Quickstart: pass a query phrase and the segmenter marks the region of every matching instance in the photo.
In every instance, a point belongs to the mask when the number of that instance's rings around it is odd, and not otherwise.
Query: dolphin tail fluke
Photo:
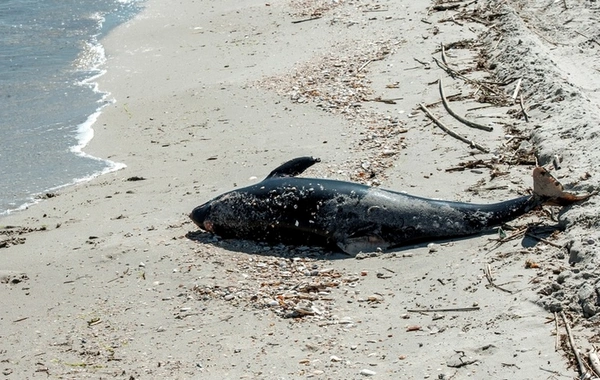
[[[310,156],[306,156],[304,157],[299,157],[286,162],[275,169],[268,175],[265,179],[276,177],[294,177],[302,173],[307,169],[316,163],[322,161],[318,158]]]
[[[565,206],[585,200],[596,194],[595,192],[590,194],[580,195],[573,194],[565,191],[561,183],[551,175],[547,170],[542,167],[536,167],[533,172],[533,193],[545,200],[544,205]]]

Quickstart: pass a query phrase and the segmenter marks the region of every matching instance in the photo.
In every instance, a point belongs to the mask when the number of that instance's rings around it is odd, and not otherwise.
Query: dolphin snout
[[[193,209],[189,216],[194,223],[200,228],[204,230],[209,232],[213,232],[212,229],[212,223],[208,219],[208,217],[211,207],[210,203],[206,203]]]

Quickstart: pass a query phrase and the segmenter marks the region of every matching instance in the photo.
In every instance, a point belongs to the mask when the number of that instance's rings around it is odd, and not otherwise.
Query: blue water
[[[114,27],[130,19],[140,10],[142,0],[0,0],[0,216],[34,202],[40,194],[120,168],[124,165],[86,155],[83,149],[93,135],[93,124],[102,107],[111,101],[109,94],[99,92],[94,80],[104,72],[104,51],[99,41]]]

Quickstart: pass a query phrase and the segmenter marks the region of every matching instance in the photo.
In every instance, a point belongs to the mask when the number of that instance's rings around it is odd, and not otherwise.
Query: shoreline
[[[23,188],[31,189],[34,182],[38,188],[25,194],[25,190],[19,191],[21,193],[20,199],[7,199],[0,209],[0,218],[13,213],[22,211],[38,203],[52,193],[116,170],[121,168],[122,164],[91,155],[85,152],[85,148],[93,137],[94,132],[93,127],[102,110],[112,102],[110,92],[102,91],[98,88],[98,81],[106,72],[105,66],[106,58],[103,45],[97,40],[106,31],[107,15],[111,20],[109,24],[114,26],[119,18],[124,18],[133,11],[129,8],[135,6],[134,3],[126,4],[122,3],[119,9],[114,9],[100,17],[102,11],[98,8],[89,18],[97,23],[97,33],[88,35],[82,35],[80,52],[70,61],[65,61],[61,70],[69,73],[69,78],[74,80],[72,87],[67,87],[69,91],[80,88],[85,92],[85,96],[90,98],[97,97],[98,99],[90,99],[90,103],[84,108],[77,108],[77,113],[69,118],[76,120],[84,119],[80,123],[66,119],[57,122],[59,129],[67,128],[73,130],[71,135],[65,136],[73,145],[67,147],[69,152],[80,158],[101,162],[107,166],[103,168],[98,168],[95,172],[90,168],[88,172],[75,175],[71,177],[59,178],[64,183],[56,184],[47,184],[45,188],[37,182],[37,178],[30,178],[31,184]],[[91,167],[83,162],[76,164],[67,170],[82,171],[84,167]],[[111,27],[107,27],[109,33]]]
[[[467,167],[472,160],[493,163],[495,153],[483,154],[437,130],[414,105],[439,101],[436,80],[445,73],[430,62],[440,44],[472,39],[487,29],[482,24],[443,22],[444,14],[418,4],[387,1],[382,9],[341,1],[333,9],[297,9],[287,3],[183,1],[174,6],[161,0],[149,0],[139,16],[114,30],[104,40],[108,71],[98,82],[116,98],[97,118],[94,137],[84,151],[91,155],[125,163],[128,167],[58,191],[57,195],[19,213],[3,217],[3,222],[17,228],[1,230],[0,296],[6,305],[0,312],[0,368],[8,378],[35,378],[41,371],[51,378],[355,378],[369,376],[381,378],[537,378],[548,374],[577,376],[560,349],[555,349],[556,330],[550,313],[537,306],[550,273],[563,265],[559,250],[526,237],[499,242],[497,233],[407,247],[361,260],[309,247],[288,247],[222,240],[198,231],[187,215],[196,206],[225,191],[255,183],[292,156],[319,156],[322,162],[309,169],[307,176],[359,181],[422,196],[464,201],[491,202],[528,191],[531,166],[495,164],[507,172],[494,178],[486,165]],[[513,122],[503,106],[480,109],[469,84],[445,78],[446,93],[461,95],[452,105],[462,114],[496,126],[488,136],[454,124],[440,106],[431,105],[436,114],[474,140],[483,141],[496,153],[507,141],[502,126]],[[457,69],[470,68],[478,61],[477,51],[453,48],[448,54]],[[515,221],[516,229],[535,223],[552,228],[554,223],[541,212]],[[298,308],[313,311],[299,318],[285,317]],[[319,18],[293,24],[320,11]],[[530,111],[540,121],[542,109]],[[585,333],[581,324],[575,331],[580,336]]]

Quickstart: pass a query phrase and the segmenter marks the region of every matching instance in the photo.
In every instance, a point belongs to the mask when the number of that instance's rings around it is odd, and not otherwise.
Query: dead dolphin
[[[475,204],[424,198],[355,183],[326,179],[295,177],[320,160],[312,157],[300,157],[287,162],[275,169],[260,183],[225,193],[194,209],[189,216],[202,230],[224,237],[298,245],[336,246],[348,254],[388,249],[406,244],[475,234],[518,217],[552,199],[568,203],[584,199],[564,192],[558,182],[544,169],[539,167],[534,170],[534,188],[539,192],[494,204]]]

